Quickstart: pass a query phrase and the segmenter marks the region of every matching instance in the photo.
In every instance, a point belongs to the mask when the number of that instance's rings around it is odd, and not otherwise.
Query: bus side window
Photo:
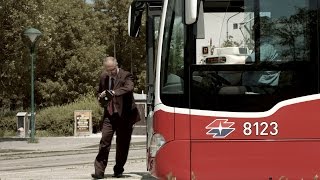
[[[183,25],[176,24],[175,20],[174,27],[172,37],[170,44],[169,56],[168,61],[168,68],[166,80],[162,89],[162,93],[167,94],[183,94],[183,69],[184,71],[183,62],[183,38],[182,34],[183,30]]]

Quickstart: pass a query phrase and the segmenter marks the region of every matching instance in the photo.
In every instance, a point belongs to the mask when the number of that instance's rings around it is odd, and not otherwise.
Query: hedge
[[[94,95],[89,94],[82,97],[69,104],[60,106],[54,106],[42,109],[37,112],[36,117],[36,135],[45,136],[72,136],[74,132],[74,110],[92,110],[92,117],[93,131],[96,132],[101,130],[99,124],[103,111],[96,99]],[[16,124],[16,116],[10,116],[8,117],[1,117],[0,124],[0,137],[8,132],[17,131]]]
[[[74,110],[92,110],[92,120],[93,128],[95,132],[100,130],[99,125],[100,120],[102,115],[102,109],[94,96],[89,94],[89,95],[82,97],[74,102],[63,106],[55,106],[44,109],[39,112],[36,116],[36,131],[45,131],[52,136],[72,136],[74,132]]]

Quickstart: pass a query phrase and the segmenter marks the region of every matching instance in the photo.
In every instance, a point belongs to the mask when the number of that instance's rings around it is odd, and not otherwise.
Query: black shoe
[[[95,179],[104,179],[104,176],[100,176],[95,174],[91,174],[91,177]]]
[[[122,173],[114,173],[114,175],[112,177],[120,178],[124,176],[123,175]]]

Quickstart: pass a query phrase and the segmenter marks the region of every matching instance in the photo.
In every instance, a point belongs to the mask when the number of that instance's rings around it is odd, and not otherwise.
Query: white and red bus
[[[139,28],[139,16],[143,10],[147,10],[148,58],[148,81],[149,85],[148,100],[149,104],[147,158],[148,170],[158,179],[195,179],[199,180],[224,179],[247,179],[251,180],[264,179],[317,179],[320,174],[320,115],[319,72],[319,16],[320,0],[167,0],[159,1],[146,0],[133,2],[129,19],[130,36],[136,36]],[[223,63],[225,58],[223,53],[208,63],[201,63],[205,53],[212,53],[211,49],[218,48],[223,49],[231,46],[249,50],[243,63]],[[209,51],[202,51],[204,47],[209,47]],[[153,6],[158,7],[153,12]]]

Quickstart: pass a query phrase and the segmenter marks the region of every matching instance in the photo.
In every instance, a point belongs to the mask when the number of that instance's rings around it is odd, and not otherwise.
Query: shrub
[[[1,118],[5,117],[9,117],[13,118],[14,115],[15,117],[18,111],[11,111],[7,109],[2,110],[2,108],[0,112],[0,117],[3,117]]]
[[[54,106],[46,108],[38,112],[36,116],[36,131],[39,131],[40,134],[45,134],[43,133],[45,130],[47,135],[56,136],[69,136],[73,135],[74,131],[74,110],[92,110],[92,120],[93,128],[95,132],[99,130],[99,123],[103,112],[94,95],[93,94],[89,94],[78,99],[74,102],[66,105],[60,106]]]
[[[17,121],[16,123],[17,120],[15,115],[11,116],[9,116],[3,117],[5,116],[0,116],[0,137],[7,136],[10,134],[12,134],[12,132],[16,132],[17,128],[17,123],[16,125]]]
[[[45,108],[40,110],[36,112],[36,136],[72,136],[74,132],[74,110],[92,110],[92,121],[93,129],[94,133],[100,130],[100,126],[99,125],[103,111],[93,94],[88,94],[83,96],[76,100],[72,103],[60,106],[54,106]],[[17,132],[17,121],[16,112],[13,112],[4,114],[0,118],[0,137],[10,135],[14,132]]]

